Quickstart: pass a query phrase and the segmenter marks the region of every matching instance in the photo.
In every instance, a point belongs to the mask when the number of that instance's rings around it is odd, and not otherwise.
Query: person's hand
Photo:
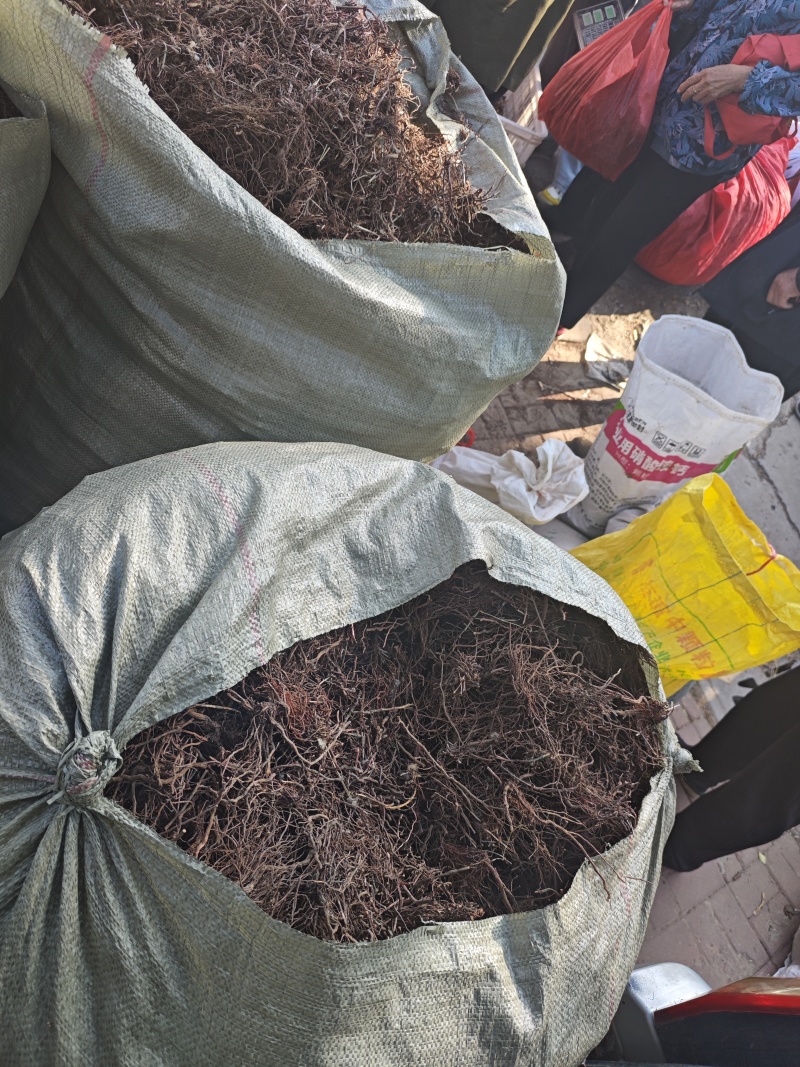
[[[753,66],[726,64],[707,68],[690,76],[677,89],[683,101],[693,101],[703,106],[730,94],[741,94]]]
[[[691,9],[693,7],[695,0],[662,0],[663,6],[667,7],[672,6],[673,12],[678,13]]]
[[[782,272],[774,278],[767,295],[767,302],[777,308],[787,310],[797,305],[800,301],[800,290],[798,286],[798,268],[792,268]]]

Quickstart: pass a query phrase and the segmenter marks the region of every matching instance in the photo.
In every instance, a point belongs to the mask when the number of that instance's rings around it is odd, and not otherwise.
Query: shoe
[[[550,207],[559,207],[565,192],[555,185],[551,185],[537,193],[536,199]]]

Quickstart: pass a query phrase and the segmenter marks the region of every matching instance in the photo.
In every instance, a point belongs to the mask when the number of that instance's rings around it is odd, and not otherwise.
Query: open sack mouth
[[[295,0],[291,5],[273,0],[115,0],[63,0],[68,6],[125,49],[157,104],[199,148],[257,199],[306,238],[450,243],[488,247],[512,243],[526,251],[528,247],[484,214],[492,193],[470,184],[459,145],[454,148],[422,113],[404,74],[405,59],[388,25],[361,5],[330,0]],[[461,127],[461,142],[472,134],[455,101],[461,78],[452,66],[438,106]]]
[[[255,670],[237,685],[147,729],[132,740],[106,794],[164,836],[235,881],[267,914],[319,939],[348,942],[381,940],[431,922],[470,920],[544,907],[564,896],[583,861],[598,855],[632,832],[652,775],[665,764],[661,724],[669,707],[650,695],[641,665],[642,650],[614,636],[605,623],[536,591],[492,580],[482,562],[472,562],[429,592],[378,616],[294,645]]]

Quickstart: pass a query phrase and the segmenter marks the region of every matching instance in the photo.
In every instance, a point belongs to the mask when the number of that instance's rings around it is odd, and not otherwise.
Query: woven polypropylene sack
[[[50,145],[47,118],[42,103],[15,93],[0,82],[0,89],[10,90],[20,112],[19,116],[0,120],[0,298],[4,294],[14,274],[45,194],[50,174]],[[0,346],[0,366],[3,353]]]
[[[630,614],[613,590],[592,572],[495,507],[425,465],[347,446],[236,443],[204,446],[97,474],[0,544],[0,1027],[3,1067],[143,1067],[223,1067],[575,1067],[607,1030],[639,950],[658,879],[661,849],[673,821],[673,735],[665,729],[666,765],[653,779],[633,834],[581,869],[563,900],[542,910],[466,923],[435,924],[385,941],[355,946],[323,942],[267,917],[235,884],[165,840],[101,794],[125,744],[143,729],[236,683],[275,652],[303,639],[384,612],[437,585],[468,560],[482,559],[500,582],[527,585],[590,612],[628,642],[643,643]],[[73,796],[62,792],[82,763],[89,789]],[[643,653],[652,691],[658,686],[654,662]]]
[[[339,440],[418,460],[449,450],[503,386],[525,375],[547,350],[557,327],[563,295],[563,272],[498,117],[478,85],[452,53],[440,21],[415,0],[371,0],[370,7],[390,24],[410,59],[409,80],[427,116],[452,144],[463,142],[463,160],[472,183],[491,194],[491,216],[526,242],[531,252],[437,244],[305,240],[257,201],[195,146],[152,100],[125,54],[55,0],[3,0],[0,4],[0,78],[44,104],[49,122],[54,161],[49,188],[14,281],[0,304],[0,348],[5,366],[0,399],[0,530],[16,526],[70,489],[86,474],[175,449],[218,440]],[[443,101],[449,69],[458,75],[460,88]]]

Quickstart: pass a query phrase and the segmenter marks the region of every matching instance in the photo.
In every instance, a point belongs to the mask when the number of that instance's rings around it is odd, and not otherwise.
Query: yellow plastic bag
[[[660,667],[663,683],[668,697],[689,681],[721,675],[759,665],[800,647],[800,570],[786,558],[775,553],[759,529],[745,516],[727,484],[715,473],[695,478],[647,515],[638,518],[624,530],[595,539],[572,551],[574,556],[610,583],[632,612]]]

